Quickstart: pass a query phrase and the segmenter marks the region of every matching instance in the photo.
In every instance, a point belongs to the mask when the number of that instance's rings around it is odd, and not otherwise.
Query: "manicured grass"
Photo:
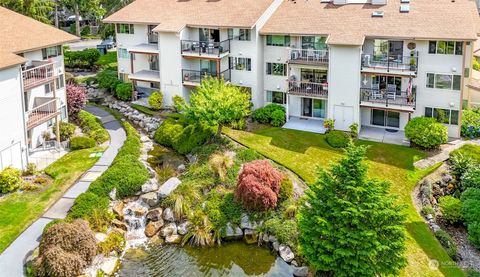
[[[149,116],[159,116],[160,114],[160,112],[144,106],[137,104],[131,104],[131,107],[136,110]]]
[[[89,155],[95,152],[103,151],[103,148],[97,147],[93,148],[70,152],[54,163],[45,169],[45,172],[53,178],[53,183],[47,187],[33,192],[14,193],[7,196],[0,200],[0,252],[3,252],[8,245],[24,230],[47,210],[85,171],[92,167],[99,158],[98,157],[90,158]]]
[[[368,157],[370,168],[369,173],[371,177],[389,180],[392,184],[391,192],[398,196],[398,201],[405,206],[407,217],[406,227],[407,233],[407,252],[408,266],[402,271],[401,276],[464,276],[463,272],[454,264],[430,231],[414,207],[411,194],[417,182],[433,169],[429,169],[421,171],[414,168],[413,162],[426,157],[425,153],[411,148],[400,146],[358,140],[358,144],[369,146]],[[271,128],[259,129],[253,133],[225,128],[224,132],[233,139],[257,151],[263,155],[292,170],[309,183],[314,182],[317,175],[317,168],[327,168],[330,163],[340,158],[343,152],[329,146],[325,140],[325,136],[311,133],[277,128]],[[430,260],[437,260],[441,266],[437,269],[430,266]]]
[[[95,63],[97,65],[107,67],[116,67],[117,65],[117,52],[115,51],[108,51],[107,54],[100,56],[99,60]]]

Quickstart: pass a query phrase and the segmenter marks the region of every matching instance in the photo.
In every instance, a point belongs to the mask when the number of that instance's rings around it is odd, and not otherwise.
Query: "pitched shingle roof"
[[[17,55],[12,53],[1,51],[0,52],[0,69],[6,68],[20,64],[24,63],[25,61],[25,59],[20,56]]]
[[[293,1],[285,0],[263,27],[260,32],[264,34],[318,35],[328,35],[328,44],[353,45],[362,45],[365,37],[380,37],[384,38],[395,37],[422,39],[476,40],[480,27],[480,22],[475,2],[471,0],[411,0],[409,13],[400,13],[400,0],[389,0],[386,5],[357,4],[335,5],[331,3],[322,3],[318,0],[299,0]],[[384,11],[384,16],[380,18],[371,17],[373,11]]]
[[[138,23],[158,25],[154,31],[177,32],[186,26],[219,27],[239,27],[250,28],[254,26],[257,21],[267,8],[272,4],[274,0],[137,0],[104,20],[107,23]]]

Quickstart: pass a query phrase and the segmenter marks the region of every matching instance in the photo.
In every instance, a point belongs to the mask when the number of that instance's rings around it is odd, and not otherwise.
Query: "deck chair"
[[[371,94],[373,99],[382,99],[383,97],[383,95],[381,91],[380,90],[379,84],[372,84],[371,87]]]
[[[387,87],[387,95],[388,99],[392,99],[395,100],[396,96],[396,85],[392,84],[388,84]]]

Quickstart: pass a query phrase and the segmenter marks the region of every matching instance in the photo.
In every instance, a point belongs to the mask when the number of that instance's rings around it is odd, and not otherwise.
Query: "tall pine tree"
[[[332,273],[336,276],[376,276],[398,273],[406,264],[405,253],[405,234],[404,223],[405,217],[402,211],[402,207],[396,205],[394,197],[387,194],[390,183],[367,178],[368,168],[365,161],[367,147],[350,145],[345,151],[345,156],[328,170],[321,170],[317,182],[310,186],[306,193],[306,201],[300,209],[298,217],[300,234],[299,239],[299,249],[311,266],[319,271]]]

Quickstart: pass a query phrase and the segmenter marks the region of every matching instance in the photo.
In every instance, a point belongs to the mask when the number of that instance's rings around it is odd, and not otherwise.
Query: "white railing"
[[[25,90],[45,83],[51,80],[55,77],[54,62],[49,62],[47,63],[43,62],[33,62],[33,68],[23,70],[22,75]],[[35,66],[39,63],[40,65]]]
[[[297,63],[320,64],[328,64],[329,60],[328,53],[328,49],[320,50],[311,49],[307,49],[289,48],[289,61],[292,62]]]
[[[39,125],[54,117],[59,114],[57,102],[58,102],[58,98],[42,98],[37,100],[39,100],[40,104],[36,106],[32,109],[27,112],[27,129],[30,129]]]
[[[309,96],[324,97],[328,96],[328,84],[324,83],[325,84],[318,83],[299,81],[293,81],[291,80],[287,83],[289,83],[289,88],[288,90],[290,94],[293,94]]]

